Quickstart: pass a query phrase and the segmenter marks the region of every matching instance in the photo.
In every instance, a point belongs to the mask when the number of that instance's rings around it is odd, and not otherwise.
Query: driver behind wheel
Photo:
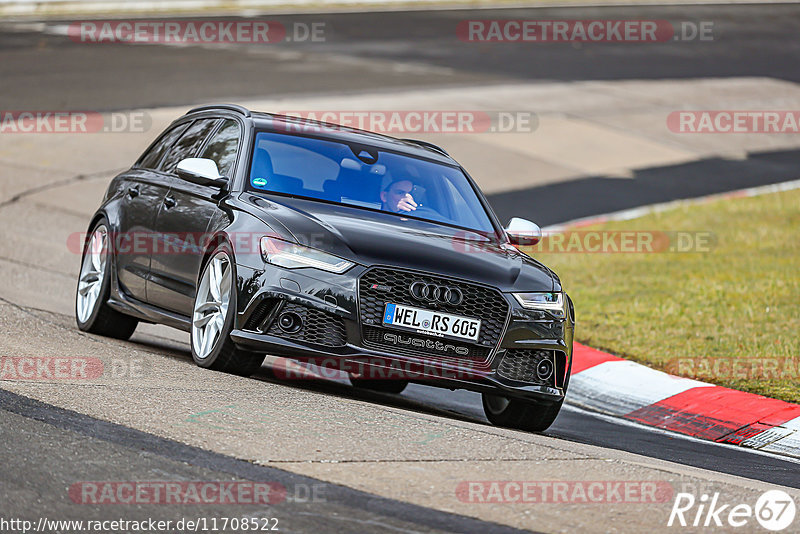
[[[413,181],[403,178],[389,183],[380,193],[381,203],[381,210],[390,211],[396,213],[403,213],[415,211],[418,205],[411,194],[414,187]]]

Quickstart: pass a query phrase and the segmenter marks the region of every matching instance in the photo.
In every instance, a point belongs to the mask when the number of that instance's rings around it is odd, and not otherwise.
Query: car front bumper
[[[522,308],[510,294],[502,294],[508,305],[508,312],[499,341],[485,358],[468,359],[452,356],[427,355],[365,342],[363,316],[359,311],[359,279],[368,269],[358,266],[343,275],[335,275],[309,269],[254,269],[245,265],[237,265],[238,291],[237,297],[238,309],[237,320],[231,338],[241,349],[314,363],[318,366],[343,370],[368,378],[401,379],[436,386],[490,393],[544,403],[560,402],[565,397],[571,365],[574,324],[572,313],[561,319],[547,313]],[[276,327],[278,315],[290,305],[318,317],[326,317],[339,326],[335,343],[320,343],[317,334],[328,327],[318,321],[311,326],[316,337],[287,334]],[[528,365],[520,358],[527,357],[551,358],[554,368],[550,379],[519,380],[519,369]],[[287,372],[285,378],[301,377]]]

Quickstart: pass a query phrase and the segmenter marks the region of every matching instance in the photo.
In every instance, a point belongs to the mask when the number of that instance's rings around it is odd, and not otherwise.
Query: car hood
[[[258,216],[271,227],[278,237],[333,254],[365,266],[384,265],[436,273],[447,276],[472,280],[497,287],[503,291],[552,291],[557,288],[556,278],[548,268],[507,244],[493,242],[473,232],[409,218],[352,207],[287,197],[265,196],[243,193],[240,200],[256,208]]]

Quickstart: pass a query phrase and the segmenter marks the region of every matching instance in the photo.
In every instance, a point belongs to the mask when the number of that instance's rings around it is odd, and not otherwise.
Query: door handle
[[[177,203],[177,202],[173,197],[169,196],[166,196],[164,200],[164,204],[167,209],[174,207]]]
[[[137,184],[136,186],[130,187],[127,189],[127,193],[130,198],[134,198],[138,196],[139,196],[140,192],[139,186]]]

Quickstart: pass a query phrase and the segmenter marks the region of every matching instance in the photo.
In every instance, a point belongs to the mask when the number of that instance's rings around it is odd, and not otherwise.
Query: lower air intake
[[[553,351],[530,349],[507,349],[503,355],[497,370],[497,374],[507,379],[521,382],[546,385],[555,385],[555,363],[553,357]]]

